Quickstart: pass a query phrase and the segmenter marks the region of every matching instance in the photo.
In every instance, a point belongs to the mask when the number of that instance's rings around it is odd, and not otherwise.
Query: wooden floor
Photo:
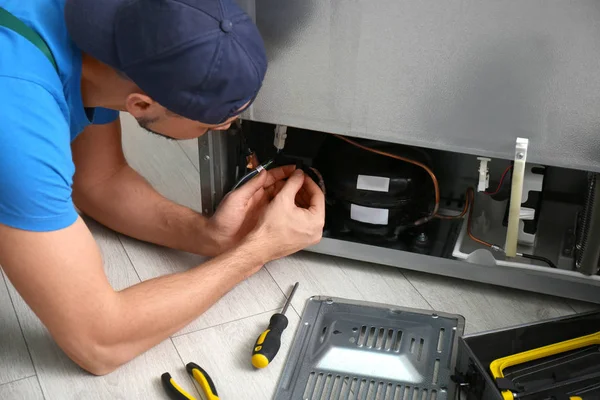
[[[207,312],[180,332],[108,376],[92,377],[73,364],[52,341],[45,329],[4,276],[0,282],[0,399],[87,399],[168,399],[160,384],[160,375],[167,370],[186,388],[199,395],[183,369],[186,362],[197,362],[211,374],[223,400],[270,399],[273,392],[306,299],[313,295],[330,295],[462,314],[466,319],[466,332],[471,333],[585,311],[596,306],[536,294],[309,253],[301,253],[268,265],[255,275],[240,284]],[[154,137],[140,130],[131,119],[124,117],[124,145],[128,161],[162,193],[176,201],[200,211],[199,180],[196,141],[180,143]],[[87,221],[103,252],[107,274],[113,287],[119,289],[153,277],[193,267],[202,262],[202,258],[149,245],[118,235],[92,221]],[[271,314],[284,304],[284,295],[296,281],[301,282],[289,313],[290,327],[284,335],[281,353],[268,369],[252,371],[249,355],[254,340],[267,323]]]

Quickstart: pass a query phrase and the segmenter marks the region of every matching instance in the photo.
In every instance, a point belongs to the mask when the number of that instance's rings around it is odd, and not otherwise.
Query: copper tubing
[[[474,241],[488,247],[493,247],[493,245],[478,238],[473,235],[471,231],[472,217],[474,206],[474,190],[470,186],[467,190],[466,195],[465,205],[462,212],[458,215],[452,216],[446,215],[442,215],[438,214],[436,217],[442,219],[458,219],[464,217],[468,210],[469,214],[467,224],[467,232],[469,237]]]
[[[433,211],[430,216],[420,219],[413,224],[417,226],[427,222],[435,217],[442,219],[455,219],[464,217],[468,209],[469,213],[467,224],[467,232],[469,237],[474,241],[483,245],[496,249],[502,249],[498,246],[493,245],[474,236],[471,231],[471,224],[474,205],[474,191],[470,186],[467,190],[467,196],[465,206],[461,214],[454,216],[447,216],[438,214],[440,199],[439,187],[437,179],[432,170],[425,165],[417,161],[393,154],[367,147],[360,144],[340,135],[332,134],[336,137],[364,150],[410,163],[418,166],[424,169],[430,176],[434,185],[435,195],[435,206]]]
[[[435,196],[435,205],[433,210],[430,216],[422,218],[415,222],[414,225],[418,226],[423,224],[427,222],[436,216],[439,208],[440,200],[440,195],[438,182],[436,177],[432,170],[424,164],[414,160],[390,153],[370,148],[362,145],[354,141],[340,135],[332,134],[336,137],[346,142],[364,150],[372,152],[381,155],[389,157],[409,163],[420,167],[424,169],[430,176],[432,180],[434,186]]]
[[[484,245],[488,247],[494,247],[492,244],[482,240],[474,236],[471,231],[472,220],[472,216],[474,207],[474,192],[472,188],[469,188],[467,192],[469,194],[470,198],[470,205],[469,214],[467,222],[467,233],[470,238],[474,241],[480,244]]]
[[[465,199],[465,204],[463,209],[461,213],[457,215],[446,215],[438,214],[434,217],[441,219],[458,219],[462,218],[466,214],[469,209],[470,203],[470,199],[469,190],[473,190],[470,187],[467,191]]]
[[[260,164],[256,154],[253,151],[250,155],[246,156],[246,159],[247,163],[246,168],[252,170],[257,168]]]

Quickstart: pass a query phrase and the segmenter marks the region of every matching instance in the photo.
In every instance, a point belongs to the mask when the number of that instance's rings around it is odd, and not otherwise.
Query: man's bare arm
[[[129,236],[142,240],[180,250],[206,255],[218,254],[217,244],[207,228],[207,219],[192,209],[174,203],[157,192],[147,181],[128,165],[122,151],[120,120],[110,124],[88,126],[73,143],[72,148],[76,170],[73,187],[73,200],[81,211],[109,228]]]
[[[241,245],[236,249],[188,271],[149,280],[118,292],[111,288],[104,273],[101,256],[93,238],[82,220],[78,220],[74,225],[61,231],[44,233],[21,231],[0,225],[0,263],[8,277],[66,354],[83,368],[95,374],[105,374],[157,344],[196,318],[238,283],[259,269],[263,262],[253,248],[251,243]]]
[[[208,219],[191,209],[175,203],[161,195],[140,175],[128,166],[122,151],[120,122],[116,121],[111,124],[88,127],[73,143],[73,156],[76,167],[73,189],[73,200],[81,211],[109,228],[134,238],[176,249],[209,256],[215,256],[232,247],[249,231],[255,222],[256,211],[273,193],[254,193],[251,188],[242,188],[237,190],[235,196],[227,196],[221,203],[214,218]],[[273,169],[259,178],[265,188],[273,188],[276,182],[280,188],[284,180],[294,171],[295,167],[291,165]]]
[[[9,279],[27,303],[45,325],[57,343],[67,355],[83,368],[94,374],[106,374],[175,333],[201,314],[238,283],[257,271],[266,262],[295,252],[320,240],[324,221],[324,196],[314,182],[297,171],[286,183],[266,209],[255,229],[233,249],[201,265],[184,272],[151,279],[120,291],[113,290],[104,273],[101,256],[93,238],[84,222],[80,218],[68,228],[52,232],[32,232],[15,229],[0,224],[0,263]],[[296,207],[295,200],[301,189],[308,200],[305,207]]]

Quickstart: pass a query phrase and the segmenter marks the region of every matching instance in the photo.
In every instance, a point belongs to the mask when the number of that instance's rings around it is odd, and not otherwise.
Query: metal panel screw
[[[204,158],[204,160],[208,161],[209,159],[210,161],[210,156],[209,155],[205,155]]]
[[[516,154],[516,158],[519,159],[519,160],[524,158],[524,153],[520,152]]]

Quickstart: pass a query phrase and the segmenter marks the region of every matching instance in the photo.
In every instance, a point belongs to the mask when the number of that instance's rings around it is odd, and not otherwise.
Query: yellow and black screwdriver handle
[[[288,320],[286,316],[280,313],[272,314],[268,327],[258,338],[253,349],[252,356],[252,365],[256,368],[266,368],[279,351],[281,343],[281,335],[288,325]]]
[[[219,400],[216,388],[210,376],[201,367],[194,363],[190,362],[186,366],[187,371],[199,385],[204,393],[206,400]],[[170,398],[174,400],[196,400],[196,398],[191,395],[175,382],[169,373],[167,372],[162,374],[161,379],[162,383]]]

